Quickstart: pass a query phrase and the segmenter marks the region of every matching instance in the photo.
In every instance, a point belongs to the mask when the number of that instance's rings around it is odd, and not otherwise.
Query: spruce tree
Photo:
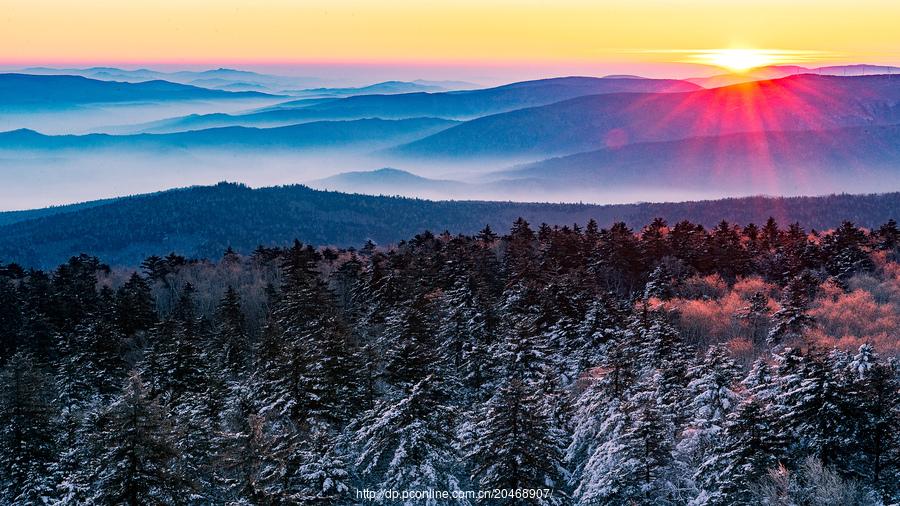
[[[215,344],[220,350],[218,362],[232,375],[244,373],[251,362],[251,345],[245,329],[246,324],[244,314],[242,310],[240,297],[235,289],[229,285],[216,310],[217,322],[214,334]]]
[[[463,478],[456,449],[455,438],[456,423],[458,416],[455,409],[448,404],[448,395],[441,379],[434,375],[428,375],[392,398],[387,398],[367,413],[355,424],[354,445],[358,450],[355,465],[362,482],[367,488],[405,490],[458,490],[462,488]],[[422,504],[417,501],[410,500],[404,504]],[[425,504],[438,504],[438,502],[430,501]]]
[[[717,441],[716,451],[696,469],[696,477],[702,492],[694,504],[725,505],[756,505],[752,492],[754,485],[774,468],[781,454],[783,442],[777,439],[770,414],[762,403],[751,397],[744,401],[729,415],[723,431]]]
[[[500,388],[488,403],[476,429],[476,437],[467,456],[475,462],[471,478],[482,490],[505,489],[552,489],[550,497],[534,500],[536,504],[565,504],[567,495],[566,491],[567,473],[563,463],[563,443],[542,408],[540,393],[530,388],[522,378],[510,377]],[[519,504],[521,500],[513,498],[485,501],[490,504]]]
[[[91,500],[98,504],[127,504],[131,506],[158,503],[176,504],[185,500],[189,491],[184,487],[185,477],[173,473],[177,452],[175,431],[164,408],[151,399],[137,372],[133,372],[123,387],[121,395],[102,413],[98,421],[98,436],[104,449],[94,481],[94,494]]]
[[[807,312],[809,301],[807,281],[801,276],[795,276],[788,284],[783,291],[781,302],[781,308],[772,315],[772,324],[767,337],[767,342],[772,345],[802,337],[805,330],[813,324],[813,318]]]
[[[872,347],[864,343],[847,367],[853,378],[850,387],[851,402],[850,414],[856,421],[855,432],[849,436],[856,450],[852,461],[847,465],[854,475],[861,477],[873,485],[886,503],[897,500],[900,495],[900,378],[890,364],[880,362]]]
[[[116,314],[116,321],[122,333],[128,336],[132,336],[139,332],[149,331],[156,321],[156,309],[150,286],[144,278],[135,272],[129,278],[117,291],[115,304]]]
[[[291,495],[291,500],[301,504],[320,505],[339,505],[346,504],[350,497],[350,463],[343,451],[339,433],[328,427],[321,424],[314,424],[308,431],[298,457],[300,464],[293,478],[295,492]]]
[[[735,317],[739,320],[745,322],[748,328],[748,336],[751,342],[760,345],[767,333],[767,328],[770,316],[770,312],[768,306],[768,298],[763,292],[756,292],[748,299],[748,305],[742,307],[736,312]]]
[[[57,435],[54,417],[57,407],[52,404],[53,390],[50,378],[42,365],[32,356],[24,352],[17,352],[0,371],[0,461],[0,502],[7,504],[26,505],[47,502],[54,495],[54,486],[51,480],[51,470],[57,455]]]
[[[720,439],[728,417],[738,404],[739,397],[735,390],[738,368],[723,346],[718,345],[709,348],[702,362],[691,371],[692,381],[687,385],[692,397],[688,410],[692,415],[678,448],[680,455],[693,468],[704,462],[714,450],[716,444]]]

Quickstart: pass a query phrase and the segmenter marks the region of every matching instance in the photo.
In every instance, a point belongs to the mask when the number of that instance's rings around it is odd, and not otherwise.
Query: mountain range
[[[452,119],[468,119],[480,116],[540,105],[545,105],[576,97],[608,93],[637,92],[670,93],[700,89],[698,85],[676,80],[616,78],[566,77],[516,83],[494,88],[436,93],[418,93],[361,95],[312,103],[305,101],[288,101],[265,110],[243,114],[222,114],[194,115],[169,119],[134,127],[135,131],[158,133],[223,126],[275,126],[326,119],[354,119],[374,117],[393,119],[416,117],[436,117]]]
[[[366,119],[343,121],[320,121],[272,128],[226,127],[162,134],[113,135],[103,134],[71,135],[58,135],[52,136],[25,129],[0,133],[0,151],[34,151],[50,152],[62,150],[81,152],[97,149],[151,149],[156,150],[201,148],[284,149],[310,149],[357,144],[365,144],[371,147],[387,146],[427,135],[456,124],[452,121],[434,118],[412,118],[400,120]]]
[[[613,147],[530,163],[492,174],[493,185],[537,184],[547,192],[565,193],[577,190],[580,196],[591,194],[608,196],[616,192],[635,193],[652,181],[666,181],[664,191],[685,194],[713,196],[756,194],[809,195],[825,194],[840,188],[848,192],[871,192],[886,188],[900,188],[900,125],[847,128],[821,131],[771,131],[742,133],[659,142],[646,142]]]
[[[686,81],[694,83],[706,88],[713,88],[753,81],[773,79],[802,74],[808,74],[842,76],[876,75],[887,74],[900,74],[900,67],[890,66],[857,64],[851,65],[827,66],[811,68],[794,65],[780,65],[766,66],[748,70],[749,71],[714,75],[712,76],[686,79]]]
[[[291,88],[319,86],[326,82],[319,78],[300,76],[285,76],[266,74],[244,70],[225,68],[210,69],[201,71],[185,70],[173,72],[166,72],[144,68],[134,69],[127,69],[112,67],[67,68],[30,67],[19,70],[20,73],[39,75],[72,75],[107,81],[141,82],[151,80],[163,80],[175,83],[217,87],[239,84],[255,87],[260,87],[270,92],[279,93]]]
[[[544,157],[548,155],[569,154],[640,142],[669,140],[757,131],[809,130],[816,131],[851,126],[885,125],[900,122],[900,75],[885,75],[850,77],[799,75],[779,79],[746,83],[719,88],[682,93],[627,93],[583,96],[547,105],[480,117],[393,150],[394,154],[410,157],[481,158],[519,156]]]
[[[23,207],[22,194],[48,195],[34,205],[60,201],[64,185],[74,201],[209,182],[228,177],[256,185],[306,181],[313,186],[351,192],[456,199],[582,200],[594,203],[666,198],[667,192],[678,191],[681,198],[711,198],[762,193],[788,195],[891,190],[900,185],[900,76],[893,67],[863,66],[808,68],[792,66],[757,69],[745,75],[790,75],[706,89],[693,82],[625,76],[552,78],[463,91],[396,93],[411,85],[437,89],[441,83],[392,81],[359,88],[314,88],[309,93],[351,95],[290,98],[255,92],[232,92],[164,81],[120,82],[68,75],[0,74],[0,125],[24,125],[0,134],[3,178],[15,184],[3,190],[11,208]],[[251,85],[266,75],[220,68],[203,72],[169,73],[183,79],[203,80],[206,86]],[[140,111],[155,121],[105,128],[91,128],[107,118],[136,118]],[[164,110],[219,110],[214,114],[177,115],[160,121]],[[115,176],[117,192],[91,190]],[[62,124],[61,117],[84,123],[88,133]],[[155,71],[134,70],[128,75],[133,79],[153,77]],[[89,72],[115,77],[115,69],[97,68]],[[365,170],[372,167],[397,167],[403,169]],[[665,188],[651,182],[667,180]]]
[[[25,108],[29,110],[92,104],[134,102],[239,99],[260,99],[275,98],[271,95],[255,92],[233,92],[210,89],[158,80],[133,83],[129,82],[106,81],[68,75],[35,75],[8,73],[0,75],[0,108]]]
[[[300,90],[288,90],[284,92],[291,95],[306,97],[326,97],[335,98],[360,95],[381,94],[399,94],[423,92],[434,93],[455,90],[480,88],[476,84],[458,81],[434,81],[417,80],[413,81],[386,81],[360,87],[326,88],[312,88]]]

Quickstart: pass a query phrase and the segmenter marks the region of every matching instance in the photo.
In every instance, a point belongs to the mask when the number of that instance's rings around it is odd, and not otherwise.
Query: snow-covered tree
[[[149,397],[139,375],[134,371],[126,382],[121,394],[101,415],[98,421],[98,437],[105,449],[99,460],[99,464],[94,481],[92,501],[99,504],[126,504],[130,506],[157,503],[176,503],[184,499],[189,492],[185,485],[185,477],[174,474],[174,464],[177,457],[176,434],[165,409]]]
[[[428,375],[399,397],[385,399],[355,423],[354,445],[357,449],[356,468],[362,482],[370,488],[402,490],[457,490],[462,488],[463,480],[454,438],[457,418],[456,410],[448,404],[448,395],[439,377]],[[410,499],[409,505],[418,503]],[[427,504],[439,504],[432,501]]]
[[[671,426],[652,392],[647,390],[641,390],[625,403],[616,403],[604,422],[603,441],[590,457],[583,471],[581,480],[575,492],[580,503],[591,504],[619,504],[642,503],[676,504],[680,495],[675,479],[672,451],[673,442]]]
[[[291,500],[301,504],[320,505],[335,505],[346,504],[350,495],[350,471],[351,464],[344,453],[339,440],[340,435],[331,428],[321,423],[315,423],[307,432],[297,458],[300,463],[292,479],[296,491],[291,496]]]
[[[807,312],[809,302],[807,282],[803,276],[793,277],[783,291],[780,303],[782,307],[771,316],[772,324],[767,337],[767,343],[776,344],[802,337],[805,330],[813,324],[813,319]]]
[[[50,472],[56,457],[57,434],[54,419],[56,408],[52,403],[52,383],[43,366],[27,353],[19,352],[12,356],[0,371],[0,452],[0,502],[13,505],[41,504],[53,497],[54,489]]]
[[[718,436],[715,449],[697,469],[696,478],[701,492],[692,504],[701,505],[748,505],[755,504],[752,495],[753,486],[768,474],[769,470],[775,467],[782,450],[782,442],[777,438],[771,417],[765,406],[752,397],[742,402],[729,416],[723,431]]]
[[[474,463],[472,479],[482,490],[505,489],[553,489],[551,496],[534,500],[538,504],[565,504],[567,472],[563,464],[563,442],[544,410],[540,392],[531,389],[527,383],[520,378],[512,377],[504,383],[488,403],[477,425],[475,439],[470,445],[468,456]],[[490,504],[519,504],[521,500],[510,498],[506,500],[489,501]]]
[[[702,362],[691,371],[692,380],[687,387],[692,398],[688,409],[691,415],[678,446],[680,456],[691,468],[695,468],[707,460],[715,450],[716,445],[722,436],[727,419],[739,402],[739,397],[735,390],[738,368],[723,345],[715,345],[708,350]]]

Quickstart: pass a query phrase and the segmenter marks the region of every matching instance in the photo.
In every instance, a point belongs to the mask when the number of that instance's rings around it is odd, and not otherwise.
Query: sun
[[[756,68],[778,63],[779,59],[777,55],[767,50],[753,49],[714,49],[698,53],[694,59],[699,63],[703,63],[718,66],[734,72],[741,73]]]

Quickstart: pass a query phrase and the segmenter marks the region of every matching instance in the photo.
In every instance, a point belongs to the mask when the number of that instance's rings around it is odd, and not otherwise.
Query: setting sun
[[[734,72],[744,72],[751,69],[779,63],[780,57],[774,52],[765,50],[749,49],[717,49],[708,51],[698,54],[696,59],[699,62],[722,67]]]

